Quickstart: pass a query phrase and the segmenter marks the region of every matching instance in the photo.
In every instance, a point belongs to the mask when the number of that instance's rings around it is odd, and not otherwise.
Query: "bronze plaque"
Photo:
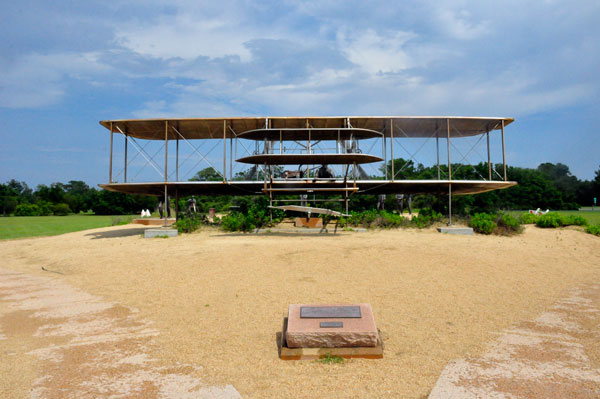
[[[303,318],[362,318],[361,313],[360,306],[327,306],[313,307],[303,306],[300,310],[300,317]]]
[[[320,328],[343,328],[343,322],[339,322],[338,321],[334,322],[320,322]]]

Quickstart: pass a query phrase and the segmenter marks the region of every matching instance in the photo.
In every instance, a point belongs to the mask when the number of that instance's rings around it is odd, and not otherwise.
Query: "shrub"
[[[564,218],[563,222],[565,226],[568,225],[586,226],[587,225],[587,221],[584,217],[576,215],[568,215]]]
[[[500,214],[497,218],[495,222],[497,223],[498,227],[494,232],[494,234],[507,235],[518,233],[522,232],[522,228],[519,220],[516,218],[508,214]]]
[[[59,203],[52,206],[54,215],[59,216],[67,216],[71,211],[70,207],[65,203]]]
[[[588,225],[585,231],[590,234],[597,235],[595,236],[600,236],[600,225]]]
[[[40,201],[35,204],[39,207],[41,216],[48,216],[53,214],[53,204],[49,202],[45,201]]]
[[[536,226],[542,228],[556,228],[564,225],[563,222],[563,217],[559,214],[554,212],[550,212],[543,215],[540,215],[536,221]]]
[[[519,216],[519,222],[522,224],[536,224],[537,220],[538,220],[539,216],[536,215],[528,212],[524,213]]]
[[[196,231],[200,226],[202,222],[202,218],[196,215],[188,216],[180,215],[177,221],[174,226],[176,227],[179,233],[190,233]]]
[[[360,212],[351,212],[348,218],[344,217],[340,218],[339,225],[343,227],[354,226],[361,226],[367,228],[387,228],[410,227],[424,228],[430,226],[435,222],[442,218],[441,214],[429,209],[421,212],[410,220],[398,214],[383,210],[379,211],[375,210],[367,210]]]
[[[418,228],[423,228],[431,226],[433,223],[442,219],[442,214],[435,211],[429,208],[424,208],[419,211],[418,216],[412,218],[411,224]]]
[[[39,207],[37,205],[24,203],[25,204],[20,204],[16,206],[15,211],[15,216],[39,216],[41,215],[41,211]]]
[[[475,213],[471,218],[469,225],[477,232],[483,234],[487,234],[487,235],[491,234],[497,228],[497,224],[494,220],[494,215],[483,213]]]
[[[233,212],[224,216],[221,221],[221,225],[224,231],[248,231],[250,226],[247,226],[247,221],[243,214],[239,212]]]
[[[222,227],[225,231],[239,231],[248,232],[258,228],[261,228],[272,224],[270,217],[271,212],[267,208],[269,203],[267,198],[259,198],[248,208],[246,212],[242,212],[243,207],[240,205],[240,211],[235,211],[223,217],[220,222]],[[281,210],[272,210],[273,216],[273,224],[279,222],[283,218],[284,214]]]

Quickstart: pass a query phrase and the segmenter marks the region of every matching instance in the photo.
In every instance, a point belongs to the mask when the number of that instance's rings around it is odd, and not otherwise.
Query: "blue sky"
[[[0,36],[0,117],[2,141],[0,148],[0,182],[15,178],[33,185],[79,179],[94,184],[108,181],[108,134],[97,122],[104,119],[163,117],[321,115],[436,115],[507,116],[517,118],[507,129],[508,164],[535,168],[540,162],[564,162],[578,178],[591,179],[600,165],[599,115],[600,107],[600,3],[596,1],[402,1],[218,1],[68,1],[4,2]]]

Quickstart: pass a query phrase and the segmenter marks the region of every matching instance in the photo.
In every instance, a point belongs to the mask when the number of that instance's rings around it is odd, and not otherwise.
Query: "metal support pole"
[[[393,182],[395,178],[395,174],[394,155],[393,149],[394,139],[393,120],[394,119],[390,119],[391,124],[390,129],[391,143],[390,141],[391,151],[391,172],[392,176],[391,177],[391,181]],[[387,170],[387,166],[386,164],[386,168]]]
[[[307,154],[309,154],[311,153],[310,140],[310,130],[308,130],[308,134],[307,149]],[[307,164],[307,172],[306,176],[307,178],[310,177],[310,166],[311,165]],[[309,129],[309,122],[307,118],[306,121],[306,128]]]
[[[230,139],[230,180],[233,180],[233,136],[231,136]]]
[[[451,183],[449,183],[449,219],[448,226],[451,226],[452,224],[452,192]]]
[[[436,145],[437,163],[437,179],[440,180],[441,178],[440,170],[439,151],[439,136],[437,132],[436,134]]]
[[[113,148],[113,124],[114,123],[110,122],[110,147],[109,166],[109,184],[112,183],[112,168]]]
[[[503,163],[504,173],[504,181],[507,181],[507,169],[505,151],[505,144],[504,125],[504,120],[502,120],[501,124],[502,144]]]
[[[178,183],[179,179],[178,175],[179,169],[179,138],[177,135],[176,140],[176,180]]]
[[[178,190],[176,187],[175,198],[175,219],[176,223],[178,221],[179,207],[179,195]]]
[[[169,207],[168,202],[167,183],[168,179],[168,126],[168,121],[165,121],[165,162],[164,177],[165,181],[164,190],[164,198],[163,209],[165,221],[164,223],[164,227],[168,227],[168,211]]]
[[[225,183],[226,179],[226,131],[226,120],[224,120],[223,123],[223,180]]]
[[[450,146],[450,123],[448,118],[447,120],[447,146],[448,166],[448,180],[452,180],[452,169],[451,165]]]
[[[128,149],[128,144],[127,135],[125,135],[125,141],[124,146],[125,144],[124,153],[124,181],[126,184],[127,180],[127,167]]]
[[[448,169],[449,191],[449,200],[448,204],[449,210],[449,219],[448,226],[452,225],[452,192],[451,188],[452,172],[451,166],[450,145],[450,123],[448,118],[447,120],[447,145],[448,165]]]
[[[487,147],[488,167],[488,172],[490,182],[492,179],[492,168],[491,163],[490,148],[489,133],[489,129],[486,133]]]
[[[384,161],[385,180],[389,179],[388,178],[387,158],[387,156],[386,139],[385,134],[385,129],[384,129],[382,137],[383,137],[383,144],[382,142],[383,147]]]

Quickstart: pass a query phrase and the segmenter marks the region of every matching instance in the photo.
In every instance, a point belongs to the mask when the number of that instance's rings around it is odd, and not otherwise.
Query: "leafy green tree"
[[[65,203],[69,206],[70,210],[76,213],[83,211],[87,211],[90,207],[90,200],[92,195],[91,191],[93,190],[84,182],[82,181],[71,181],[64,185],[65,193]]]
[[[104,190],[94,190],[94,196],[91,204],[91,208],[95,214],[105,215],[137,214],[143,209],[155,209],[157,202],[156,197],[126,194]]]
[[[537,170],[549,177],[554,183],[557,189],[562,192],[563,201],[572,208],[578,208],[578,204],[576,206],[578,190],[581,183],[577,177],[573,176],[570,171],[568,166],[561,163],[554,164],[552,163],[543,163],[538,166]]]
[[[193,181],[219,181],[223,180],[223,178],[220,173],[219,173],[212,167],[208,167],[199,171],[190,179],[188,180]]]

